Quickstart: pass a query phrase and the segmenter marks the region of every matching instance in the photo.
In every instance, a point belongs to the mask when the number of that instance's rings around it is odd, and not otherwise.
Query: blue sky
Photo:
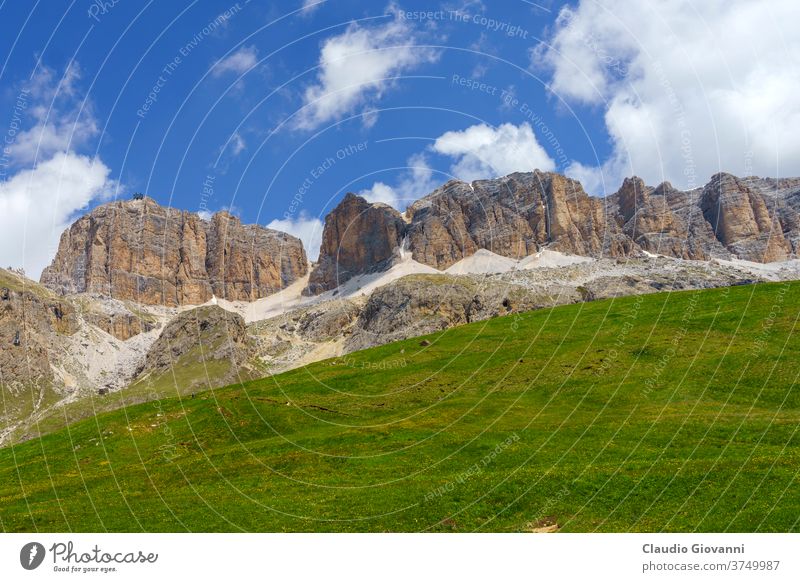
[[[1,3],[0,128],[7,144],[0,165],[0,263],[24,267],[34,278],[51,257],[63,228],[86,208],[140,191],[165,204],[205,214],[229,207],[244,220],[285,229],[301,236],[315,255],[324,216],[348,190],[403,208],[450,178],[470,180],[537,168],[558,171],[578,178],[596,196],[614,192],[625,175],[638,174],[654,185],[666,179],[685,189],[702,185],[716,171],[777,176],[800,173],[798,132],[789,130],[800,118],[797,102],[798,41],[788,27],[798,11],[787,1],[754,11],[752,2],[645,3],[629,0],[532,3],[524,0],[428,2],[288,1],[135,2],[127,0]]]

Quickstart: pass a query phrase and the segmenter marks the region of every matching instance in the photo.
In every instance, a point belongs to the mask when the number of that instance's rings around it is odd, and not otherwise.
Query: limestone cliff
[[[399,212],[384,204],[371,204],[361,197],[349,192],[335,209],[326,217],[323,233],[319,262],[311,274],[304,294],[315,295],[335,288],[355,275],[385,268],[402,242],[406,226]]]
[[[8,271],[0,269],[0,382],[4,389],[17,387],[21,389],[33,386],[51,386],[53,375],[50,363],[52,357],[57,357],[53,349],[58,335],[72,335],[77,330],[77,320],[73,306],[40,286]]]
[[[716,174],[705,187],[681,192],[666,181],[653,189],[637,177],[625,179],[619,190],[605,199],[589,196],[578,181],[550,172],[535,171],[467,184],[454,179],[408,207],[404,222],[396,211],[384,205],[372,204],[350,193],[326,220],[319,265],[312,273],[306,294],[316,294],[335,288],[355,275],[388,268],[402,243],[416,261],[443,270],[482,249],[517,260],[546,248],[583,256],[619,258],[640,255],[643,251],[677,258],[700,260],[735,257],[760,262],[780,261],[796,255],[800,240],[800,179],[737,178],[728,174]]]
[[[42,272],[41,283],[60,294],[88,293],[146,304],[170,306],[205,303],[213,294],[229,300],[254,300],[274,293],[307,273],[307,259],[300,240],[287,234],[253,225],[244,225],[229,213],[218,213],[209,221],[202,220],[197,214],[160,206],[149,197],[139,200],[121,201],[102,205],[79,219],[62,235],[57,253],[51,265]]]
[[[732,175],[721,173],[715,175],[703,190],[700,204],[705,218],[713,227],[716,237],[725,248],[739,258],[760,262],[773,262],[787,259],[793,252],[791,244],[784,234],[783,229],[776,212],[777,200],[771,200],[759,189]]]

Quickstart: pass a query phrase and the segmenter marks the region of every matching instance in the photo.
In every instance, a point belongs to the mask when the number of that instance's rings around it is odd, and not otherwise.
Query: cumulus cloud
[[[407,168],[396,186],[392,187],[383,182],[377,182],[370,188],[358,193],[369,202],[380,202],[391,206],[398,210],[403,211],[410,204],[434,190],[437,185],[434,179],[432,170],[429,165],[424,153],[418,153],[411,156],[407,162]]]
[[[31,169],[21,170],[9,179],[0,183],[0,266],[22,266],[30,278],[38,279],[42,269],[48,265],[54,254],[61,234],[68,226],[76,212],[84,208],[93,200],[107,197],[115,186],[109,180],[110,170],[101,161],[84,156],[62,152],[55,155]]]
[[[507,122],[495,128],[482,124],[474,125],[462,131],[450,131],[437,138],[432,147],[434,152],[458,159],[451,168],[452,174],[463,181],[470,181],[505,175],[517,171],[530,171],[537,169],[548,171],[555,169],[555,164],[545,150],[538,142],[529,123],[525,122],[517,126]]]
[[[574,164],[570,170],[599,184],[600,192],[616,190],[623,176],[635,174],[654,184],[666,179],[685,189],[701,185],[712,174],[721,170],[743,175],[800,175],[800,133],[795,130],[800,120],[800,77],[795,73],[800,65],[800,38],[795,33],[796,1],[778,0],[765,4],[741,0],[698,2],[675,0],[649,4],[634,0],[581,0],[576,7],[562,8],[550,39],[532,51],[532,65],[547,68],[552,74],[550,89],[566,100],[602,108],[613,153],[598,166]]]
[[[91,103],[87,100],[82,100],[76,92],[76,85],[82,76],[78,62],[72,62],[65,70],[61,77],[57,77],[53,70],[42,65],[29,84],[19,93],[23,96],[25,120],[30,126],[17,133],[8,149],[10,164],[19,168],[50,157],[55,153],[82,147],[98,134],[98,124],[92,112]]]
[[[433,60],[436,56],[429,50],[414,47],[415,39],[412,26],[395,15],[391,21],[382,26],[363,26],[353,22],[344,33],[327,39],[322,45],[316,82],[306,88],[303,98],[304,108],[298,113],[297,126],[303,129],[312,129],[327,122],[338,119],[374,98],[378,98],[393,82],[391,78],[421,63]]]
[[[54,254],[60,236],[78,212],[94,201],[107,199],[119,185],[109,178],[110,170],[96,157],[80,155],[74,151],[97,134],[97,124],[91,113],[91,102],[80,97],[77,87],[80,77],[80,67],[73,62],[59,79],[50,68],[42,67],[26,87],[21,88],[17,108],[20,120],[14,120],[22,129],[14,135],[8,134],[11,142],[4,151],[0,187],[0,266],[22,266],[30,277],[37,279]]]
[[[219,77],[228,73],[242,74],[250,70],[255,67],[258,61],[258,52],[256,46],[252,45],[248,47],[244,46],[228,56],[220,60],[212,68],[212,76]]]
[[[266,227],[293,235],[301,240],[309,260],[314,261],[318,259],[322,238],[323,222],[318,218],[309,215],[304,211],[296,218],[276,219],[270,222]]]
[[[382,202],[402,211],[410,204],[431,192],[451,176],[467,182],[506,175],[517,171],[525,172],[537,169],[548,171],[555,169],[555,163],[536,139],[530,124],[524,123],[518,126],[507,123],[494,128],[484,124],[477,124],[460,131],[449,131],[438,137],[426,151],[412,155],[407,162],[408,167],[394,186],[379,181],[359,193],[370,202]],[[454,160],[447,174],[440,179],[435,178],[425,152],[438,154]]]

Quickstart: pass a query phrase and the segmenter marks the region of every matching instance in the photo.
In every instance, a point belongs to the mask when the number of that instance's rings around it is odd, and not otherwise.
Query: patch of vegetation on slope
[[[800,283],[775,283],[722,289],[658,294],[578,304],[501,317],[316,363],[284,374],[183,398],[164,399],[97,416],[35,441],[0,451],[0,524],[5,531],[501,531],[797,531],[800,496],[796,483],[800,438],[800,346],[796,324],[800,307]]]
[[[105,412],[146,402],[191,395],[201,391],[263,376],[265,371],[253,352],[242,317],[217,306],[203,306],[182,312],[168,323],[148,352],[142,368],[131,385],[118,391],[95,394],[49,408],[28,425],[21,426],[13,435],[20,439],[32,438],[53,432],[79,420]]]

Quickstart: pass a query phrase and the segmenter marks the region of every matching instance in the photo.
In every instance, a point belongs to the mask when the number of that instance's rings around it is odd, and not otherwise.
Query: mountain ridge
[[[354,276],[382,268],[373,261],[352,261],[363,241],[360,228],[342,228],[342,218],[351,218],[350,226],[370,214],[370,227],[387,236],[369,236],[369,246],[379,248],[385,262],[399,243],[419,262],[442,271],[481,249],[517,260],[547,249],[590,257],[624,258],[649,253],[690,260],[739,259],[765,263],[795,258],[800,247],[800,179],[739,178],[728,173],[716,173],[704,187],[682,192],[666,181],[652,188],[637,177],[626,178],[618,191],[605,198],[589,196],[578,181],[556,173],[535,171],[468,183],[453,179],[409,206],[403,216],[385,205],[368,203],[364,198],[349,194],[326,218],[319,264],[312,272],[307,294],[315,294],[335,288]],[[354,208],[361,212],[353,217]]]
[[[616,193],[602,198],[588,195],[579,181],[556,173],[536,170],[468,183],[453,179],[408,206],[404,214],[385,204],[371,203],[351,192],[326,216],[319,259],[311,271],[304,295],[311,296],[333,290],[357,275],[388,270],[402,252],[410,252],[415,261],[442,271],[482,249],[517,260],[547,249],[589,257],[625,258],[648,253],[693,260],[738,259],[767,263],[797,257],[800,246],[800,178],[740,178],[724,172],[717,173],[702,187],[682,192],[666,181],[652,188],[636,176],[625,179]],[[256,225],[246,225],[227,212],[218,212],[208,221],[191,212],[161,206],[151,198],[105,203],[75,221],[63,234],[53,263],[43,271],[40,283],[59,294],[88,293],[150,305],[200,305],[215,297],[236,301],[254,301],[277,292],[307,275],[309,267],[302,241],[291,235]]]

